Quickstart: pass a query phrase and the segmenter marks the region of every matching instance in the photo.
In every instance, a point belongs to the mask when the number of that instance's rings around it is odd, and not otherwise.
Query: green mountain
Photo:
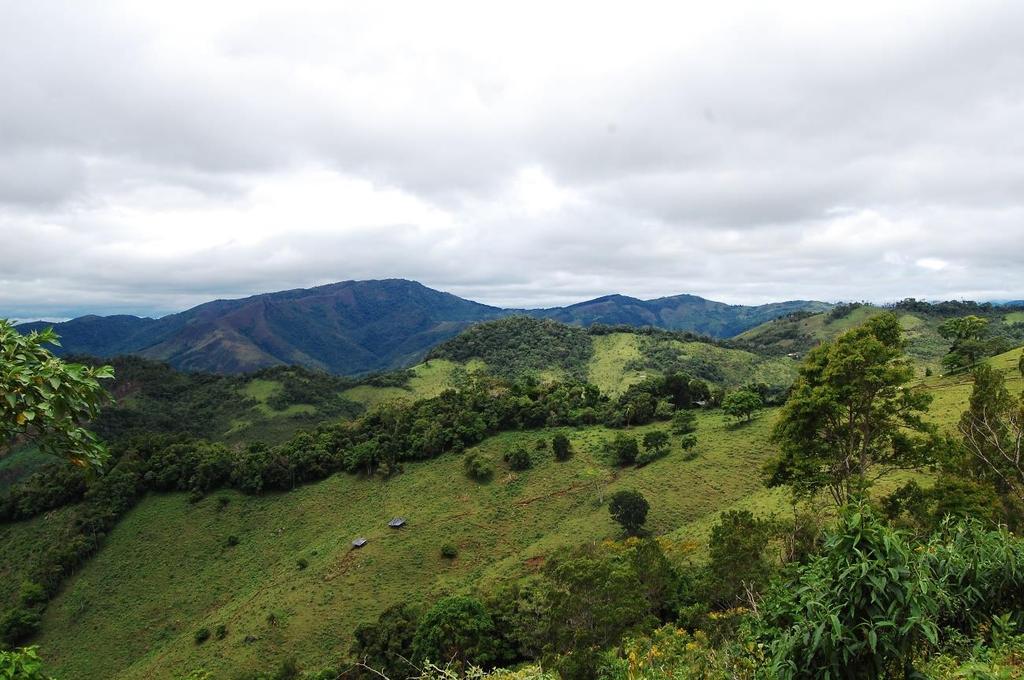
[[[348,375],[388,369],[413,363],[430,347],[454,335],[474,322],[506,314],[503,310],[476,303],[405,280],[350,281],[313,288],[270,293],[237,300],[217,300],[158,320],[134,317],[85,317],[53,325],[62,338],[64,353],[105,357],[128,353],[163,361],[183,370],[223,373],[241,373],[277,365],[297,365]],[[36,323],[19,325],[19,329],[30,330],[52,324]]]
[[[594,324],[648,326],[671,330],[684,330],[718,338],[729,338],[771,319],[800,311],[826,311],[832,306],[822,302],[798,300],[754,306],[730,305],[691,295],[670,296],[647,301],[620,295],[610,295],[562,308],[540,310],[529,313],[567,323],[588,326]]]
[[[277,365],[298,365],[343,375],[354,375],[412,365],[421,359],[430,348],[458,334],[473,323],[513,315],[525,315],[556,320],[575,325],[620,324],[690,331],[726,338],[767,320],[798,310],[819,310],[829,307],[823,303],[798,301],[750,307],[727,305],[688,295],[644,301],[622,296],[609,296],[567,307],[536,310],[512,310],[483,305],[406,280],[349,281],[312,288],[264,294],[236,300],[217,300],[159,319],[120,315],[111,317],[87,316],[56,324],[37,322],[18,325],[25,331],[52,325],[62,337],[64,354],[85,354],[102,357],[130,354],[163,361],[182,370],[222,373],[243,373]]]

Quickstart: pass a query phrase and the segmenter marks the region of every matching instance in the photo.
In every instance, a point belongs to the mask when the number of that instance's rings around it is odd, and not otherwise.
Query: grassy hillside
[[[599,427],[567,432],[577,454],[567,463],[556,463],[547,451],[537,453],[534,469],[512,474],[500,462],[503,451],[519,442],[534,450],[535,440],[552,436],[554,430],[504,434],[486,441],[478,448],[499,463],[499,474],[487,485],[466,479],[459,456],[409,466],[406,473],[388,482],[342,475],[284,494],[261,498],[222,492],[192,505],[184,494],[153,495],[140,504],[112,532],[104,549],[75,576],[48,609],[38,641],[59,677],[163,678],[199,665],[223,672],[260,666],[291,651],[321,659],[325,649],[339,656],[347,647],[352,629],[398,599],[427,602],[442,594],[523,574],[557,547],[617,534],[602,500],[619,488],[636,488],[652,500],[649,528],[685,536],[685,528],[751,496],[760,486],[755,470],[768,454],[764,441],[772,414],[746,427],[733,428],[717,413],[701,414],[702,442],[697,460],[683,461],[679,451],[640,470],[616,471],[602,459],[601,445],[612,432]],[[228,638],[197,647],[192,639],[196,628],[226,624]],[[457,544],[460,556],[449,563],[438,554],[442,543]],[[407,516],[410,526],[396,532],[385,525],[395,515]],[[371,539],[364,549],[352,552],[349,542],[359,535]],[[15,524],[11,541],[28,540],[29,529]],[[225,545],[230,534],[240,538],[236,547]],[[218,497],[231,499],[226,507],[218,511]],[[300,571],[296,560],[308,559],[309,567]]]
[[[960,415],[968,406],[973,384],[969,373],[962,373],[951,376],[936,376],[925,379],[921,382],[935,396],[931,408],[931,416],[936,422],[955,427]],[[1018,369],[1018,363],[1023,349],[1018,348],[991,358],[987,362],[1002,371],[1006,378],[1006,384],[1011,393],[1018,394],[1024,391],[1024,381]]]
[[[961,310],[951,303],[936,305],[916,304],[898,305],[894,310],[868,305],[857,306],[851,310],[843,306],[830,312],[810,315],[797,314],[767,322],[736,337],[738,343],[760,353],[801,355],[821,341],[829,340],[873,317],[888,311],[896,312],[908,342],[907,352],[913,358],[922,377],[926,369],[931,368],[933,372],[941,372],[941,359],[949,350],[950,342],[939,334],[939,327],[948,317],[978,314],[990,320],[990,332],[1006,336],[1012,346],[1024,339],[1023,329],[1014,325],[1018,312],[1003,313],[996,309],[986,308]]]

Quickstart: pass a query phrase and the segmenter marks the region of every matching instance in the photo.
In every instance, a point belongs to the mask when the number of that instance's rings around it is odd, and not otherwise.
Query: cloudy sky
[[[94,3],[0,0],[0,316],[60,318],[88,312],[163,315],[207,300],[351,279],[403,277],[494,305],[558,305],[612,292],[648,297],[687,292],[730,302],[755,303],[779,299],[1024,298],[1024,2],[1001,2],[613,3],[271,2]]]

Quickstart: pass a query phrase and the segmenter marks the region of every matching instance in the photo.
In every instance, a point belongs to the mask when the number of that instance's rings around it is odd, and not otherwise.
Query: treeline
[[[929,302],[912,298],[907,298],[887,306],[886,307],[896,310],[922,314],[932,314],[947,317],[976,314],[991,315],[1024,310],[1024,305],[1017,304],[1003,305],[996,305],[988,302],[962,301],[954,300],[938,302]]]

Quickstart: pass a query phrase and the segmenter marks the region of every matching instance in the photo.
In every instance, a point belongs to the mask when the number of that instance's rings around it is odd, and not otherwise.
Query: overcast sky
[[[548,306],[618,292],[646,298],[686,292],[729,302],[757,303],[780,299],[1024,298],[1024,2],[1002,2],[683,3],[437,2],[110,2],[0,0],[0,316],[61,318],[89,312],[160,315],[208,300],[351,279],[403,277],[493,305]]]

